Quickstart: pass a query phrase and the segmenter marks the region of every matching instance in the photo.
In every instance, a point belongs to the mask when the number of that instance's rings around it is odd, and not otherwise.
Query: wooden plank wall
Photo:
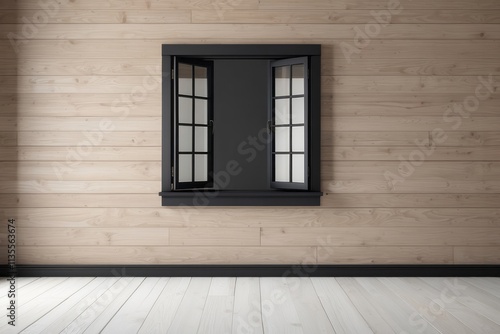
[[[3,0],[0,4],[0,86],[0,195],[2,227],[10,216],[17,221],[18,264],[272,264],[297,263],[346,264],[459,264],[500,263],[500,2],[496,0],[220,0],[71,0]],[[323,47],[322,165],[324,193],[321,208],[166,208],[160,206],[161,94],[159,87],[162,43],[321,43]],[[1,243],[5,245],[7,231],[1,230]]]

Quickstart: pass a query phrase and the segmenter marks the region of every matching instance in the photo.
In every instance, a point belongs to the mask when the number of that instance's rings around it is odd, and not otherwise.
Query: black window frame
[[[163,44],[162,49],[162,165],[162,190],[160,194],[163,206],[298,206],[320,206],[321,188],[321,150],[320,135],[321,131],[320,122],[321,96],[321,46],[314,44],[222,44],[218,45],[212,44]],[[248,191],[204,189],[209,183],[200,185],[202,189],[181,190],[175,183],[174,154],[175,134],[173,130],[175,126],[175,102],[176,98],[174,84],[176,59],[263,59],[274,61],[304,57],[308,62],[307,80],[308,84],[308,121],[306,140],[306,148],[309,162],[306,171],[306,179],[308,183],[304,189],[288,189],[282,185],[278,189],[258,191]]]

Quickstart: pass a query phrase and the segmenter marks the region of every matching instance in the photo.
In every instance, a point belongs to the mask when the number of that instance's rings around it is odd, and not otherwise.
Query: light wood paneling
[[[447,208],[451,207],[472,208],[497,208],[500,200],[500,194],[405,194],[331,194],[326,191],[326,196],[321,197],[322,206],[328,207],[345,208],[376,208],[380,207],[393,208]]]
[[[78,0],[73,1],[65,0],[60,0],[59,6],[55,6],[57,10],[68,9],[77,10],[109,9],[118,10],[116,9],[126,10],[148,10],[146,11],[181,9],[214,9],[214,7],[219,7],[218,3],[211,0],[180,0],[158,1],[150,1],[146,2],[139,0],[132,0],[125,3],[119,0],[111,0],[103,3],[97,0],[84,1]],[[1,3],[0,9],[31,9],[40,10],[40,3],[36,0],[26,0],[19,2],[15,0],[6,0]],[[258,0],[245,0],[243,1],[237,1],[233,4],[225,6],[222,8],[257,9]]]
[[[500,122],[500,117],[479,117],[463,118],[457,114],[447,117],[449,118],[426,116],[418,117],[414,116],[410,117],[369,116],[349,117],[322,117],[322,131],[346,131],[350,132],[359,131],[405,131],[423,131],[427,130],[432,131],[436,129],[441,129],[446,133],[454,130],[467,131],[481,131],[492,132],[496,131]]]
[[[367,161],[365,160],[378,161],[391,160],[398,161],[400,156],[409,157],[412,152],[419,147],[395,147],[391,148],[381,147],[358,146],[356,147],[324,147],[322,151],[322,159],[334,161]],[[500,146],[485,146],[483,147],[435,147],[430,155],[426,156],[426,161],[489,161],[495,161],[500,160]]]
[[[74,181],[22,181],[18,180],[16,181],[3,181],[0,185],[0,193],[5,193],[10,194],[14,193],[25,194],[46,194],[50,193],[55,194],[78,193],[85,194],[150,194],[156,192],[161,185],[159,181]]]
[[[281,9],[261,11],[263,10],[234,10],[224,12],[224,15],[218,15],[217,11],[210,11],[194,10],[192,13],[192,23],[246,23],[250,24],[261,23],[286,24],[290,23],[319,24],[367,24],[372,21],[376,17],[380,17],[381,22],[410,24],[419,23],[423,24],[440,23],[452,24],[463,23],[500,23],[500,11],[483,9],[469,10],[434,10],[408,9],[403,5],[405,9],[396,15],[383,15],[377,16],[378,11],[374,16],[372,11],[364,9],[358,10],[311,10],[311,6],[302,10],[291,10],[285,7]],[[12,23],[6,19],[4,23]]]
[[[16,156],[19,161],[62,161],[67,158],[69,152],[74,151],[81,156],[91,156],[93,161],[161,161],[161,147],[104,147],[91,145],[82,140],[73,147],[21,147],[17,149]],[[0,148],[0,161],[5,160],[11,160],[2,155],[2,151],[7,148]]]
[[[268,32],[260,35],[261,40],[274,39],[287,39],[293,35],[297,38],[328,39],[348,39],[355,38],[355,25],[349,24],[341,24],[333,27],[328,24],[254,24],[252,30],[242,24],[137,24],[132,25],[114,24],[92,24],[92,29],[86,24],[52,24],[45,27],[33,35],[33,39],[71,40],[78,39],[129,39],[133,40],[154,39],[191,39],[200,37],[199,32],[203,31],[204,37],[211,39],[255,39],[255,30]],[[396,39],[429,40],[495,40],[500,38],[500,27],[496,24],[434,24],[430,25],[412,24],[391,24],[380,30],[377,39]],[[16,31],[16,25],[5,24],[6,31]],[[303,0],[299,0],[301,4],[305,4]]]
[[[205,228],[197,227],[195,228],[174,228],[170,229],[170,244],[174,245],[191,246],[256,246],[260,245],[260,228]]]
[[[191,10],[174,10],[170,9],[158,10],[96,10],[92,9],[72,10],[67,10],[65,6],[61,6],[57,13],[50,18],[50,23],[67,24],[100,24],[104,23],[113,24],[119,23],[123,24],[172,23],[191,23]],[[30,19],[40,14],[40,8],[35,9],[17,10],[7,10],[0,12],[0,24],[23,22],[22,18]],[[478,17],[483,18],[483,21],[474,21],[477,23],[487,21],[485,22],[495,23],[494,15],[485,15],[485,13],[477,12]]]
[[[447,246],[441,246],[437,247],[431,246],[420,247],[396,246],[363,246],[359,247],[318,247],[318,264],[341,264],[345,263],[356,264],[421,264],[429,263],[444,264],[452,264],[454,260],[453,251],[453,247]]]
[[[499,263],[500,218],[500,3],[496,0],[421,0],[390,3],[386,0],[204,0],[138,1],[62,0],[46,11],[38,0],[4,0],[0,4],[0,219],[15,217],[21,223],[18,236],[19,264],[272,264],[295,263],[348,264],[408,264]],[[161,77],[161,45],[165,43],[274,43],[322,44],[322,203],[321,207],[224,208],[161,207]],[[491,74],[493,82],[490,94],[469,117],[443,118],[450,109],[463,104]],[[430,150],[424,161],[410,176],[401,163],[420,150]],[[401,10],[390,15],[390,24],[373,26],[377,15],[397,4]],[[349,286],[367,291],[368,299],[376,295],[375,287],[363,281]],[[379,319],[376,328],[398,332],[403,322],[386,326]],[[387,171],[404,176],[403,180],[391,183],[383,176]],[[446,136],[445,143],[432,130],[442,128]],[[97,327],[110,321],[111,313],[98,320]],[[211,322],[210,314],[199,314],[200,321]],[[331,236],[331,240],[322,245],[317,240]],[[365,316],[372,311],[364,307]],[[225,307],[214,301],[214,307]]]
[[[458,245],[467,246],[489,246],[497,244],[500,233],[500,228],[440,228],[436,227],[430,228],[415,228],[411,227],[405,228],[386,228],[379,227],[375,228],[262,228],[262,245],[267,246],[273,246],[287,244],[301,246],[382,246],[386,245],[403,246],[454,246]]]
[[[205,246],[182,247],[174,246],[165,247],[151,246],[144,247],[134,246],[105,246],[101,247],[91,246],[87,247],[81,246],[48,246],[42,247],[27,246],[19,247],[18,258],[19,263],[28,264],[42,263],[47,264],[127,264],[153,265],[165,263],[176,264],[260,264],[315,263],[316,251],[314,247],[257,247],[235,246],[231,247]]]
[[[139,147],[144,148],[149,147],[153,147],[157,148],[161,146],[161,132],[156,131],[130,132],[114,131],[101,136],[96,137],[96,142],[101,146],[93,146],[92,152],[99,152],[100,149],[105,151],[109,147],[123,149]],[[39,148],[58,147],[69,147],[74,149],[87,144],[85,142],[89,140],[87,135],[84,133],[61,131],[54,132],[38,131],[30,131],[28,132],[20,132],[17,140],[20,147],[35,146]],[[3,140],[4,146],[11,146],[16,143],[16,133],[3,133]],[[142,153],[149,152],[145,149]]]
[[[0,176],[0,181],[8,181],[17,177],[17,180],[26,181],[38,180],[42,181],[71,180],[106,181],[128,181],[139,180],[160,181],[161,162],[141,162],[133,161],[129,162],[125,161],[115,162],[82,162],[83,156],[71,155],[67,159],[56,164],[53,162],[21,162],[17,163],[5,162],[0,162],[0,167],[3,172]]]
[[[169,228],[75,228],[39,228],[33,227],[27,228],[19,227],[16,232],[19,237],[18,245],[23,246],[140,246],[148,245],[152,243],[156,245],[165,246],[169,244]]]
[[[500,261],[500,247],[454,247],[454,257],[455,263],[462,264],[498,264]]]
[[[73,208],[34,208],[0,209],[0,213],[7,217],[16,217],[23,222],[23,227],[56,228],[75,228],[98,227],[104,228],[123,227],[171,227],[210,228],[214,231],[219,228],[301,227],[305,228],[320,227],[383,227],[387,228],[398,227],[404,228],[411,227],[477,227],[500,228],[500,209],[474,208],[378,208],[374,209],[352,208],[345,209],[329,208],[314,209],[308,208],[295,209],[285,208],[225,208],[221,209],[209,208],[198,209],[194,208],[168,208],[164,209],[152,208],[81,208],[77,210]],[[296,218],[291,221],[290,216]]]
[[[349,180],[345,181],[326,181],[322,183],[322,190],[333,194],[346,193],[369,193],[373,194],[390,193],[401,193],[406,194],[410,193],[421,194],[486,194],[490,193],[495,194],[500,193],[500,181],[472,181],[440,180],[439,179],[433,180],[417,179],[409,179],[393,184],[388,181]]]
[[[117,131],[145,131],[150,130],[157,131],[161,131],[161,117],[116,117],[112,118],[94,117],[20,117],[16,119],[8,117],[0,117],[0,131],[11,131],[16,128],[20,131],[71,131],[93,134],[100,139],[100,135],[106,136],[106,133]]]

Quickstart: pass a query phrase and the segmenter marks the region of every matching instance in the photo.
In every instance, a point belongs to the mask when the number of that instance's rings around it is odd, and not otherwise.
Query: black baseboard
[[[313,265],[122,265],[17,265],[14,271],[6,266],[0,267],[0,276],[5,277],[9,276],[24,277],[111,277],[115,276],[140,277],[500,277],[500,265],[321,265],[317,266]]]

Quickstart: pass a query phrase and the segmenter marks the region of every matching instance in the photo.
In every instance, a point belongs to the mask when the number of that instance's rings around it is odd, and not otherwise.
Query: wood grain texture
[[[454,247],[454,257],[455,263],[460,264],[498,264],[500,261],[500,247],[486,247],[488,246],[480,247]]]
[[[137,246],[152,245],[165,246],[169,244],[169,228],[146,228],[142,229],[132,228],[123,228],[121,229],[113,228],[37,228],[33,227],[27,228],[19,227],[16,232],[19,236],[19,240],[18,244],[21,246]]]
[[[206,228],[198,227],[196,228],[171,228],[169,231],[170,245],[194,246],[260,246],[260,228]]]
[[[463,228],[440,228],[436,227],[430,228],[425,227],[419,228],[386,228],[379,227],[375,228],[262,228],[262,245],[271,246],[286,244],[305,246],[382,246],[386,245],[403,246],[454,246],[458,245],[467,246],[492,246],[500,244],[499,238],[500,234],[500,228],[475,228],[471,227]]]
[[[204,0],[138,1],[59,0],[47,9],[39,0],[5,0],[0,3],[0,217],[16,217],[19,222],[19,264],[254,264],[311,263],[332,264],[430,264],[479,263],[498,264],[500,213],[500,3],[496,0],[422,0],[390,3],[386,0]],[[161,207],[161,149],[162,141],[161,44],[217,44],[260,43],[279,44],[322,44],[322,198],[320,207]],[[406,320],[393,322],[387,312],[408,316],[409,309],[393,303],[384,309],[375,308],[379,287],[397,294],[398,284],[347,281],[349,289],[367,294],[352,301],[365,319],[375,319],[372,330],[387,333],[407,330]],[[66,319],[62,322],[74,330],[78,320],[90,331],[100,331],[120,309],[121,303],[105,302],[107,311],[92,324],[87,319]],[[166,301],[167,291],[159,302],[149,307],[155,310],[143,331],[153,330],[160,310],[190,315],[190,305]],[[204,289],[191,291],[201,305],[209,300],[214,309],[225,310],[239,295],[210,296],[210,281]],[[239,325],[229,320],[216,322],[210,313],[198,312],[192,328],[195,333],[200,323],[227,331]],[[308,309],[291,318],[302,326],[299,331],[332,331],[300,318]],[[353,326],[338,313],[334,329],[340,332]],[[143,283],[137,282],[125,291],[123,302]],[[319,301],[295,296],[313,309]],[[380,24],[374,22],[389,10],[393,12]],[[255,281],[251,287],[239,287],[242,294],[255,290]],[[291,309],[279,309],[282,317],[294,315]],[[388,171],[403,178],[396,181],[386,178]],[[462,111],[482,93],[479,104]],[[251,310],[243,304],[239,315],[248,315]],[[417,164],[414,171],[403,163],[410,160]],[[423,153],[425,162],[413,161]],[[180,321],[170,331],[180,331]],[[61,332],[61,326],[49,327]]]
[[[238,228],[301,227],[305,228],[322,227],[383,227],[387,228],[398,227],[404,228],[417,227],[472,227],[500,228],[500,208],[378,208],[373,209],[353,208],[344,209],[332,208],[315,209],[309,208],[294,209],[281,207],[275,208],[226,208],[220,209],[208,208],[146,208],[128,207],[126,208],[81,208],[77,210],[70,208],[20,208],[0,209],[0,214],[6,217],[16,217],[23,222],[23,227],[56,228],[115,228],[135,227],[139,228],[152,227],[174,228],[185,227],[217,230],[217,228]],[[291,221],[290,216],[296,217]]]
[[[291,264],[314,263],[316,256],[314,247],[217,247],[203,247],[199,246],[189,247],[163,247],[149,246],[145,247],[133,246],[105,246],[101,247],[89,246],[48,246],[42,247],[26,246],[18,248],[19,252],[18,258],[20,263],[27,264],[43,263],[48,264],[139,264],[197,264],[201,263],[210,264]]]
[[[218,15],[218,11],[202,10],[192,10],[192,23],[245,23],[252,24],[261,23],[284,24],[288,23],[319,24],[366,24],[373,20],[375,16],[372,11],[364,9],[352,10],[315,10],[308,8],[299,11],[287,8],[284,5],[282,9],[256,10],[233,10],[224,12],[224,15]],[[408,24],[419,23],[423,24],[440,23],[453,24],[464,23],[500,23],[500,11],[483,9],[467,10],[455,9],[457,10],[421,9],[408,9],[404,6],[405,10],[398,14],[383,17],[383,22],[397,24]],[[8,21],[6,18],[4,23],[14,23]]]
[[[129,39],[133,40],[156,39],[168,39],[172,38],[183,39],[198,38],[200,29],[206,38],[235,39],[255,39],[255,33],[242,24],[152,24],[136,24],[132,25],[114,24],[92,24],[92,30],[85,24],[49,24],[35,34],[33,39],[71,40],[76,39]],[[434,24],[430,25],[410,24],[391,24],[380,30],[377,39],[402,39],[407,38],[413,40],[496,40],[500,38],[500,27],[496,24]],[[282,39],[290,38],[292,33],[296,38],[329,39],[327,38],[344,39],[356,38],[355,25],[349,24],[343,24],[334,26],[318,24],[254,24],[254,29],[268,32],[261,35],[261,39]],[[16,31],[16,25],[6,24],[4,28],[8,31]],[[298,0],[303,4],[303,0]]]
[[[442,264],[452,264],[454,261],[454,248],[450,246],[427,246],[423,247],[415,246],[370,246],[348,247],[335,247],[323,246],[318,248],[318,264],[342,264],[346,263],[353,264],[421,264],[429,263]]]

